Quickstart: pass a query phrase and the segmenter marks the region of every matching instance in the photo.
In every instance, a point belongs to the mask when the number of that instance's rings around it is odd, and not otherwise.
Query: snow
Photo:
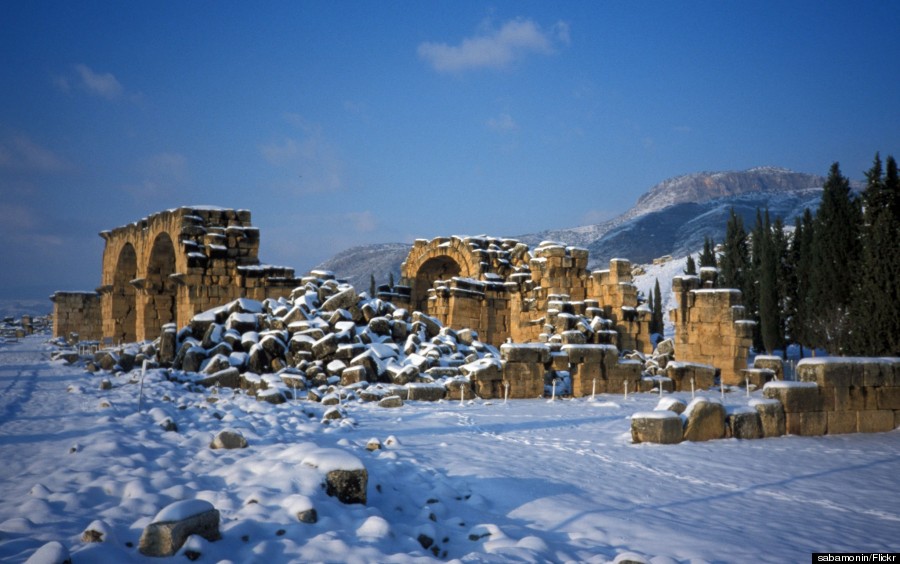
[[[900,432],[684,443],[667,447],[630,443],[631,415],[671,416],[654,410],[660,399],[657,394],[599,394],[595,399],[410,401],[395,410],[347,399],[344,420],[321,423],[326,407],[303,398],[272,406],[244,393],[198,390],[147,373],[140,412],[135,374],[94,374],[47,359],[51,347],[35,336],[0,346],[0,561],[23,562],[52,550],[70,554],[73,563],[158,562],[138,554],[137,543],[143,528],[176,502],[218,509],[222,539],[211,543],[194,536],[188,547],[202,553],[201,562],[317,561],[394,562],[603,562],[627,560],[653,562],[805,562],[812,551],[900,552],[900,494],[895,483],[900,471]],[[344,505],[322,489],[325,469],[363,466],[369,474],[367,504]],[[241,431],[250,445],[244,450],[210,450],[209,441],[226,427]],[[727,394],[722,402],[730,412],[764,401],[760,390],[750,394]],[[88,527],[106,533],[103,543],[82,543],[81,535]],[[298,522],[296,513],[314,508],[319,516],[316,524]],[[178,425],[178,432],[166,432],[155,423],[168,416]],[[432,539],[437,555],[419,543],[420,534]],[[113,381],[113,390],[99,390],[103,377]],[[374,437],[383,447],[370,452],[365,447]],[[666,394],[687,403],[691,392]],[[698,392],[698,397],[717,398],[715,392]]]
[[[176,521],[180,521],[215,509],[210,502],[199,499],[187,499],[181,501],[175,502],[165,507],[153,518],[152,523],[160,523]]]

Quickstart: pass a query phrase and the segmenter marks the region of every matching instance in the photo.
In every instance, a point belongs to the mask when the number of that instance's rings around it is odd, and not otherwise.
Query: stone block
[[[681,442],[683,435],[681,418],[677,413],[667,410],[663,411],[639,412],[632,415],[631,420],[631,432],[633,442],[638,443],[645,442],[663,444],[673,444]]]
[[[893,386],[889,387],[882,386],[876,390],[876,405],[879,410],[900,410],[900,387]]]
[[[757,388],[762,388],[767,382],[775,380],[775,372],[768,368],[752,368],[750,369],[742,369],[740,373],[745,385],[748,384]]]
[[[781,381],[767,383],[763,390],[764,397],[779,400],[784,407],[785,413],[814,412],[820,412],[823,408],[818,385],[812,382],[788,382]]]
[[[727,415],[726,423],[732,437],[738,439],[758,439],[764,437],[761,421],[758,412],[752,408],[737,410]]]
[[[892,410],[865,410],[857,412],[857,432],[864,433],[887,432],[894,430],[894,418]]]
[[[786,430],[787,434],[805,436],[820,436],[825,434],[827,429],[827,417],[825,412],[821,411],[806,411],[802,412],[785,412]]]
[[[546,344],[540,343],[534,343],[518,344],[506,343],[501,345],[500,350],[502,359],[510,362],[538,363],[545,364],[550,361],[550,348]]]
[[[161,557],[174,555],[182,546],[190,535],[198,535],[210,541],[214,541],[221,538],[219,531],[219,512],[208,501],[193,499],[176,502],[163,509],[143,531],[139,543],[139,551],[146,556]]]
[[[857,432],[857,414],[853,411],[829,411],[827,414],[827,434],[844,434]]]
[[[768,399],[766,400],[751,400],[750,404],[757,412],[759,416],[762,433],[763,437],[775,437],[784,435],[786,429],[785,414],[781,402],[774,399]]]

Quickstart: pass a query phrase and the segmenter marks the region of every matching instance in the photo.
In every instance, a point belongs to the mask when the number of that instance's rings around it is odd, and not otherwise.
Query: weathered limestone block
[[[233,388],[237,389],[241,387],[241,376],[238,367],[228,367],[203,378],[197,381],[197,383],[206,387],[212,387],[216,386]]]
[[[745,385],[755,386],[757,388],[763,387],[767,382],[775,380],[775,373],[773,370],[766,368],[751,368],[747,369],[742,369],[740,372],[742,378],[744,379]]]
[[[750,401],[750,406],[756,409],[760,421],[762,436],[767,438],[781,436],[785,435],[785,415],[783,407],[780,401],[773,399],[755,399]]]
[[[645,442],[663,444],[673,444],[681,442],[683,437],[682,422],[681,417],[673,411],[663,410],[659,411],[640,412],[633,414],[631,418],[631,432],[633,442],[638,443]]]
[[[177,328],[176,324],[167,324],[162,327],[162,332],[160,336],[160,342],[157,360],[162,366],[170,366],[175,357],[177,342]]]
[[[548,345],[541,343],[526,343],[520,344],[506,343],[500,346],[501,358],[509,362],[526,363],[536,363],[545,364],[550,361],[550,349]]]
[[[725,407],[717,401],[699,397],[691,401],[683,414],[686,419],[683,436],[685,441],[703,441],[722,438],[725,436]]]
[[[857,432],[857,412],[853,411],[828,411],[826,414],[826,429],[828,434],[845,434]]]
[[[139,542],[139,550],[143,555],[158,557],[170,556],[176,553],[190,535],[198,535],[210,541],[215,541],[221,538],[219,531],[219,512],[208,502],[204,500],[193,499],[179,501],[172,504],[160,511],[149,525],[144,529]]]
[[[412,383],[407,385],[408,397],[409,401],[437,401],[444,398],[446,393],[446,389],[443,384],[435,383]]]
[[[715,379],[717,371],[716,368],[710,365],[686,362],[672,361],[667,364],[664,374],[674,382],[676,391],[686,391],[691,390],[691,379],[696,390],[702,390],[711,388],[715,383]]]
[[[321,307],[322,311],[335,311],[339,309],[348,309],[351,307],[356,305],[359,299],[355,289],[351,286],[345,288],[330,296],[329,298],[325,300]]]
[[[857,412],[857,432],[864,433],[888,432],[894,430],[894,423],[893,410],[867,410]]]
[[[877,399],[877,408],[880,410],[900,410],[900,386],[894,386],[888,387],[884,386],[877,389],[876,397]]]
[[[818,385],[814,382],[790,382],[780,381],[767,383],[763,389],[763,394],[766,398],[779,400],[783,405],[785,413],[816,412],[823,412],[823,404]]]
[[[403,406],[403,402],[402,397],[395,395],[382,398],[378,403],[379,407],[388,408],[397,408]]]
[[[785,411],[786,434],[805,436],[820,436],[825,434],[827,430],[827,416],[825,412],[821,411],[812,411],[790,412]]]
[[[756,409],[750,408],[740,408],[727,413],[727,425],[730,432],[730,436],[737,439],[758,439],[764,437],[760,417]]]
[[[783,360],[781,357],[769,355],[757,355],[754,359],[753,368],[762,369],[770,369],[774,374],[776,380],[784,380],[784,367]]]

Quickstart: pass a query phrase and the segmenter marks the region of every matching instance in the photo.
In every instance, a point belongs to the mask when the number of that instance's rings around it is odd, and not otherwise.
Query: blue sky
[[[300,275],[337,252],[356,245],[458,234],[513,235],[599,222],[627,210],[649,187],[671,176],[704,170],[738,170],[769,164],[822,175],[836,159],[849,177],[860,179],[876,151],[900,156],[900,79],[897,72],[900,13],[892,2],[263,2],[74,2],[6,1],[0,9],[0,297],[41,297],[56,289],[93,289],[99,282],[103,242],[96,233],[168,208],[196,204],[250,209],[261,232],[261,259],[295,268]]]

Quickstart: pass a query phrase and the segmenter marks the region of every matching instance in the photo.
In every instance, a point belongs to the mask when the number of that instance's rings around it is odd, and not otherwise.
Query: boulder
[[[190,535],[197,535],[209,541],[215,541],[221,538],[219,531],[219,512],[208,501],[196,499],[177,501],[159,512],[150,524],[144,529],[139,542],[139,551],[146,556],[161,557],[173,555],[179,550]]]
[[[366,504],[368,474],[361,460],[348,452],[331,448],[320,448],[311,452],[300,462],[304,465],[316,468],[325,474],[326,493],[330,496],[337,497],[340,502],[347,504]]]
[[[229,367],[210,375],[197,381],[198,384],[208,387],[212,387],[216,386],[234,388],[240,388],[241,380],[241,376],[238,368],[234,367]]]
[[[218,433],[210,444],[210,448],[215,449],[233,449],[246,448],[249,444],[239,431],[231,429],[226,429]]]
[[[687,407],[684,414],[687,420],[684,429],[684,441],[703,441],[723,438],[725,434],[725,410],[723,405],[717,401],[712,401],[706,398],[695,398]]]
[[[68,549],[58,541],[51,541],[42,546],[29,557],[25,564],[72,564],[72,562]]]

